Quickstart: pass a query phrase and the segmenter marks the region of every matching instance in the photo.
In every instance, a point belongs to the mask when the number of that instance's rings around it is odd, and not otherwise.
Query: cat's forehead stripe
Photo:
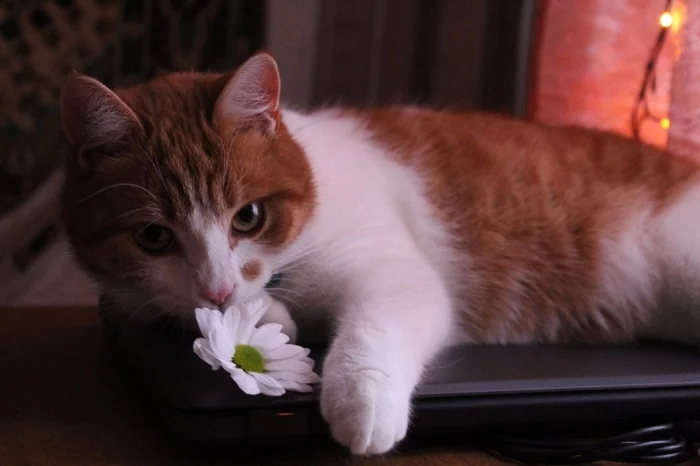
[[[159,173],[157,177],[163,176],[163,180],[168,186],[165,194],[170,197],[169,201],[175,217],[181,220],[191,212],[197,203],[219,214],[226,210],[230,199],[224,189],[228,175],[225,164],[218,159],[224,154],[216,153],[206,153],[201,146],[191,143],[185,144],[180,141],[180,145],[171,140],[161,138],[152,142],[152,152],[158,155]],[[215,151],[217,146],[212,146],[211,150]],[[145,165],[144,169],[151,168]]]
[[[192,225],[196,225],[200,227],[213,223],[211,218],[211,214],[204,207],[199,205],[195,205],[189,216],[190,221]]]

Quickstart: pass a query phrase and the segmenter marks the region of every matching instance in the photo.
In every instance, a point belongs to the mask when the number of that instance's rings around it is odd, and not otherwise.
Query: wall
[[[678,52],[679,56],[674,68],[672,82],[670,118],[672,123],[670,130],[669,149],[675,153],[700,159],[700,0],[685,0],[676,4],[683,15],[683,21]]]
[[[537,51],[537,65],[534,79],[532,116],[536,119],[550,124],[574,124],[611,130],[630,135],[630,115],[637,96],[651,48],[659,30],[659,17],[665,7],[665,0],[546,0],[543,4],[543,13]],[[667,42],[657,67],[657,96],[651,100],[652,111],[660,115],[667,115],[676,36],[672,36]],[[661,145],[666,143],[667,133],[657,124],[650,123],[641,129],[645,141]]]

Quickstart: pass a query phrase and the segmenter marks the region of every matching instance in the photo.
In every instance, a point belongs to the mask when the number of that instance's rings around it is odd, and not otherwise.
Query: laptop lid
[[[628,416],[671,416],[700,415],[700,349],[673,345],[649,344],[625,346],[466,346],[449,349],[434,360],[416,394],[413,432],[458,429],[477,425],[565,420],[572,415],[580,419],[621,418]],[[248,437],[251,427],[262,421],[264,427],[253,428],[261,433],[276,432],[284,415],[301,421],[305,432],[320,432],[324,428],[317,411],[318,390],[313,393],[288,393],[280,397],[248,396],[238,389],[225,371],[213,371],[192,352],[192,343],[197,336],[177,326],[139,324],[122,312],[111,312],[115,308],[103,298],[100,311],[103,323],[125,359],[138,375],[141,386],[146,387],[170,422],[178,422],[181,435],[207,440],[215,430],[217,439],[227,432],[222,440]],[[228,416],[227,422],[242,426],[236,433],[234,429],[209,429],[209,422],[221,423]],[[313,346],[311,355],[320,371],[324,350],[322,346]]]

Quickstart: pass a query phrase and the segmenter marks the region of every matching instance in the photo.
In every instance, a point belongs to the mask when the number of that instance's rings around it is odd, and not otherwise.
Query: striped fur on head
[[[279,118],[279,76],[273,60],[261,53],[234,73],[224,74],[179,73],[163,76],[145,84],[113,91],[91,78],[79,75],[70,76],[64,88],[61,101],[66,153],[66,183],[63,202],[63,214],[69,239],[81,264],[108,290],[127,290],[139,300],[158,300],[165,307],[190,309],[213,301],[203,297],[220,294],[231,288],[228,303],[258,293],[273,272],[269,257],[294,240],[314,210],[315,192],[311,171],[301,148],[296,144]],[[143,248],[137,239],[148,226],[151,239],[155,238],[154,225],[173,231],[174,246],[157,252]],[[261,208],[262,223],[250,232],[236,231],[234,216],[253,201]]]

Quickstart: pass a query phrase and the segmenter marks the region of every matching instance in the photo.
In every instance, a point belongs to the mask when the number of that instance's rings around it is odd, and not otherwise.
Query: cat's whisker
[[[281,293],[285,293],[289,290],[279,289],[268,290],[268,292],[272,297],[286,301],[290,303],[297,308],[301,308],[299,301],[294,298],[287,296],[282,295]]]
[[[292,275],[295,277],[301,279],[306,279],[314,282],[319,287],[318,281],[309,274],[299,270]],[[282,281],[292,283],[304,288],[307,284],[298,280],[296,280],[290,277],[290,273],[282,277]]]
[[[288,276],[284,276],[282,279],[283,282],[288,282],[303,287],[304,284],[302,282],[293,279]]]
[[[285,256],[279,259],[287,263],[292,263],[298,261],[298,260],[312,255],[318,252],[324,251],[327,247],[326,242],[321,244],[314,244],[310,245],[305,248],[298,251],[293,251],[293,255]]]
[[[288,263],[283,266],[274,268],[275,272],[282,275],[287,275],[292,272],[298,273],[299,269],[303,268],[303,266],[310,265],[314,266],[310,259],[305,259],[303,260],[296,261],[293,263]]]
[[[313,282],[317,289],[325,295],[326,291],[325,289],[314,276],[310,274],[298,271],[294,274],[297,275],[301,278]],[[306,284],[292,279],[287,275],[283,277],[283,281],[288,281],[297,285],[303,288]]]
[[[270,287],[265,289],[268,291],[279,292],[291,293],[299,297],[303,297],[303,294],[297,291],[292,290],[288,288],[274,287]]]
[[[297,275],[313,273],[317,265],[311,257],[305,257],[299,259],[292,263],[288,263],[282,266],[275,268],[276,273],[284,276],[288,276],[289,274],[293,274]]]
[[[153,167],[160,179],[163,185],[164,190],[165,189],[167,188],[167,184],[160,168],[156,163],[152,156],[147,152],[140,146],[137,146],[140,151],[149,161]]]
[[[156,296],[140,303],[140,305],[132,309],[129,309],[129,314],[125,324],[127,327],[135,324],[146,325],[155,319],[153,310],[158,310],[156,306],[155,309],[152,305],[158,302],[160,298]],[[126,302],[133,302],[138,296],[134,293],[123,292],[114,296]],[[144,314],[142,311],[148,308],[150,312]]]
[[[137,233],[137,235],[139,235],[145,231],[146,229],[154,224],[163,218],[159,217],[154,219],[142,227]]]
[[[115,222],[138,212],[145,211],[151,211],[151,213],[155,215],[160,215],[150,206],[142,206],[144,207],[139,207],[128,211],[121,214],[115,217],[112,221]]]
[[[106,187],[102,188],[83,198],[77,201],[74,205],[76,206],[81,204],[93,198],[98,195],[110,190],[121,187],[126,188],[133,188],[138,189],[148,194],[154,201],[159,202],[159,198],[149,190],[139,185],[132,183],[117,183]]]
[[[232,175],[231,177],[231,172],[229,168],[229,160],[232,156],[234,140],[232,137],[228,142],[227,146],[224,151],[224,168],[226,172],[224,186],[225,192],[230,192],[230,186]]]

